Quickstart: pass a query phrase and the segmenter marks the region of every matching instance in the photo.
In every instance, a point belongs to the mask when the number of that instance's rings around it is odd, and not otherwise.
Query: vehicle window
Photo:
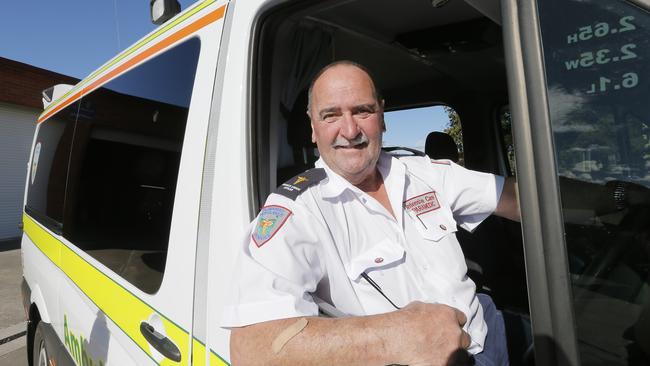
[[[65,198],[66,182],[70,149],[79,107],[79,103],[73,103],[60,111],[53,117],[40,125],[34,147],[32,163],[30,169],[27,200],[25,209],[27,213],[52,230],[60,234],[63,220],[63,210]]]
[[[584,1],[548,0],[539,3],[549,103],[561,190],[567,249],[572,282],[578,341],[583,365],[646,365],[650,363],[650,202],[647,197],[650,184],[650,66],[650,17],[646,11],[623,1],[600,0]]]
[[[404,147],[426,152],[431,158],[455,160],[458,164],[463,164],[463,146],[462,133],[459,116],[453,108],[446,106],[433,106],[427,107],[414,108],[385,112],[386,131],[383,137],[383,147]],[[426,142],[430,133],[438,133],[430,138],[428,152]]]
[[[113,80],[84,98],[78,122],[70,161],[69,186],[64,218],[63,236],[143,291],[150,293],[156,292],[161,283],[165,267],[176,185],[191,94],[197,63],[200,43],[198,39],[191,39]]]

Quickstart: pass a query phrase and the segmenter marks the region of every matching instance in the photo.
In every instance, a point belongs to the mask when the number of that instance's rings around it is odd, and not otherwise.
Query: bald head
[[[313,90],[316,83],[321,77],[331,69],[345,67],[355,68],[365,74],[369,80],[375,100],[379,103],[383,102],[382,101],[382,96],[380,92],[376,87],[374,80],[371,73],[367,68],[362,65],[352,61],[346,60],[340,60],[331,63],[322,68],[314,77],[311,82],[308,91],[308,99],[307,112],[310,112],[313,101]]]

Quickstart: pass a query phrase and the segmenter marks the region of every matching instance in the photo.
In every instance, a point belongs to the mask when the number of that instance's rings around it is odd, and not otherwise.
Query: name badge
[[[435,191],[431,191],[408,199],[404,202],[404,206],[407,211],[409,211],[417,216],[439,209],[440,205],[436,195]]]

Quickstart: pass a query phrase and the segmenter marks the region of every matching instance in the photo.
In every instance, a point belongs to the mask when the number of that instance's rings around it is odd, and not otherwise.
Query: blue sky
[[[0,25],[0,56],[79,78],[85,77],[116,54],[130,45],[155,28],[149,17],[149,0],[57,0],[28,0],[24,1],[3,1],[2,18]],[[181,8],[185,9],[195,1],[189,0],[180,0]]]
[[[25,0],[4,2],[0,24],[0,56],[81,79],[89,74],[122,50],[134,43],[155,28],[149,17],[149,0]],[[385,144],[423,149],[424,141],[429,131],[442,130],[448,123],[448,119],[441,107],[434,107],[387,113],[386,118],[388,132],[384,137]],[[181,8],[185,9],[195,1],[192,0],[180,0]]]
[[[423,151],[427,135],[432,131],[442,131],[449,123],[448,116],[441,106],[418,108],[385,113],[386,126],[387,130],[383,138],[383,142],[385,146],[403,146],[417,149]]]

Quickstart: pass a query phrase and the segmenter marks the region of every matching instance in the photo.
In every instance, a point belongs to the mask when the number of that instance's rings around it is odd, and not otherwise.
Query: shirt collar
[[[325,169],[328,177],[321,184],[321,190],[323,198],[333,198],[339,196],[347,189],[355,193],[360,194],[360,190],[345,179],[333,171],[325,162],[322,157],[315,162],[315,167]],[[377,166],[386,184],[387,182],[394,177],[398,180],[400,176],[403,179],[406,167],[403,163],[391,155],[381,150],[377,165]]]

